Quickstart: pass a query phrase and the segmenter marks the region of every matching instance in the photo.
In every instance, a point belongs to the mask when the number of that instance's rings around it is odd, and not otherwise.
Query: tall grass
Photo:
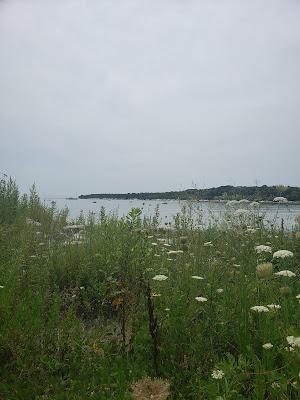
[[[29,196],[20,196],[16,185],[12,180],[2,179],[0,188],[0,399],[132,399],[132,383],[149,376],[158,376],[171,383],[171,393],[168,399],[300,399],[300,347],[288,345],[287,336],[300,337],[299,273],[300,246],[299,233],[266,229],[254,213],[246,217],[226,216],[227,221],[211,224],[207,229],[195,223],[187,209],[177,217],[170,229],[159,228],[159,213],[152,219],[141,219],[140,210],[134,209],[124,218],[118,218],[102,209],[98,216],[81,217],[68,227],[67,212],[45,207],[32,187]],[[273,261],[274,273],[267,278],[258,278],[256,268],[259,263]],[[272,260],[272,253],[283,248],[293,252],[293,257]],[[276,303],[282,308],[260,313],[250,310],[254,305],[265,306]],[[257,254],[254,247],[262,244],[272,247],[272,252]],[[275,276],[278,270],[291,270],[297,277]],[[152,279],[157,275],[164,275],[168,278],[161,281]],[[219,379],[214,379],[216,370],[223,371]],[[268,350],[262,346],[269,342],[274,346]],[[202,303],[196,297],[206,298]]]

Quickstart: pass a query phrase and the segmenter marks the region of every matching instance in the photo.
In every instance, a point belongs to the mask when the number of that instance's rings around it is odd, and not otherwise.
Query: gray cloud
[[[112,1],[106,0],[5,0],[0,3],[0,136],[0,170],[13,175],[24,190],[35,180],[42,195],[67,195],[99,191],[108,192],[169,190],[190,187],[193,181],[199,187],[226,184],[274,184],[279,183],[299,185],[300,107],[300,6],[298,1],[274,0],[243,2],[236,0],[217,1],[141,0]]]

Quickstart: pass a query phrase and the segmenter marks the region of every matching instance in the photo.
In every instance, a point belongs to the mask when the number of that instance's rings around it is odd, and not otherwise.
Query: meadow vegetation
[[[46,399],[145,400],[256,399],[300,399],[300,224],[292,231],[265,227],[255,205],[246,211],[233,204],[222,221],[214,221],[204,228],[200,214],[198,220],[192,219],[189,207],[185,207],[175,218],[171,227],[161,228],[159,211],[151,218],[141,218],[141,211],[133,208],[127,216],[121,218],[102,209],[98,215],[79,216],[76,221],[68,221],[68,211],[44,206],[33,186],[28,195],[21,196],[14,181],[5,178],[0,181],[0,398],[9,400]]]

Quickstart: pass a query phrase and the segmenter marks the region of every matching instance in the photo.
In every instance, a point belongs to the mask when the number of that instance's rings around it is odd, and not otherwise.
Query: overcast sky
[[[209,187],[227,184],[246,185],[279,184],[300,185],[300,0],[62,0],[0,0],[0,172],[13,176],[24,191],[35,181],[42,196],[60,196],[94,192],[162,191],[184,189],[192,186]]]

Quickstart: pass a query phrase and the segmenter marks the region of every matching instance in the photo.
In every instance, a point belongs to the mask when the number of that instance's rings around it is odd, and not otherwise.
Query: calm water
[[[76,200],[58,199],[45,199],[46,205],[50,205],[52,201],[55,201],[57,208],[60,209],[67,207],[69,210],[69,218],[74,219],[78,217],[81,209],[86,216],[89,212],[93,212],[98,215],[102,206],[105,207],[107,213],[114,213],[121,217],[127,214],[132,208],[136,207],[141,209],[144,216],[153,216],[157,205],[159,206],[161,225],[171,222],[176,214],[181,211],[182,206],[187,205],[187,202],[183,201],[170,200],[166,201],[158,200],[127,200],[101,199],[80,199]],[[290,230],[295,224],[295,217],[300,214],[300,203],[277,204],[271,203],[260,203],[257,212],[264,217],[264,221],[268,224],[273,224],[279,227],[283,218],[284,226]],[[221,219],[228,208],[224,202],[212,201],[201,201],[193,203],[193,213],[195,217],[201,212],[203,216],[203,221],[206,225],[211,219]],[[234,208],[244,208],[249,209],[249,204],[240,204]]]

